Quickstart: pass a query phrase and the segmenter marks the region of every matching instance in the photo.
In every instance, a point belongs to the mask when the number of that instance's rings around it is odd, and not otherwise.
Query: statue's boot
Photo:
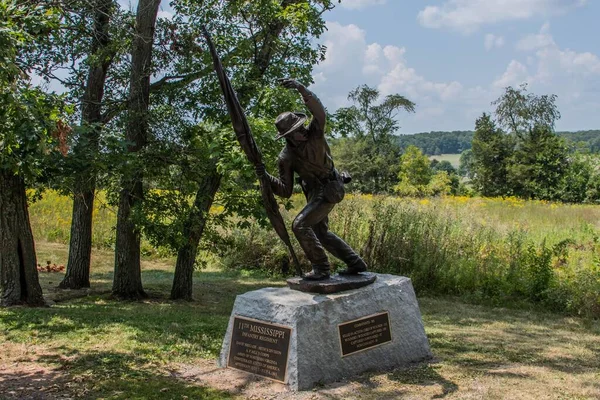
[[[341,275],[357,275],[362,272],[366,272],[367,270],[367,264],[360,257],[359,259],[350,265],[347,266],[347,268],[338,272]]]
[[[313,271],[310,272],[304,275],[303,279],[305,280],[316,281],[325,280],[330,278],[330,274],[329,270],[315,269],[313,267]]]

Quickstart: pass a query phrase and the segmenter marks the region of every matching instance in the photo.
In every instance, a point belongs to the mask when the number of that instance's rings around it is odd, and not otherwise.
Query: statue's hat
[[[307,119],[307,115],[302,113],[294,112],[284,112],[279,115],[275,120],[275,124],[279,132],[275,138],[276,140],[284,137],[293,132],[303,125]]]

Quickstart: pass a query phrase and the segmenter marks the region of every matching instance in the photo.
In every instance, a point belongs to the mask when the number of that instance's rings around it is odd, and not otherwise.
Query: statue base
[[[305,390],[313,388],[317,384],[332,382],[355,376],[367,371],[382,371],[405,366],[431,358],[430,348],[425,333],[416,297],[410,279],[398,276],[378,274],[371,274],[376,278],[375,282],[362,288],[327,295],[304,292],[287,288],[266,288],[246,293],[236,297],[219,360],[219,366],[233,368],[275,380],[287,385],[293,390]]]
[[[372,284],[378,277],[373,273],[364,272],[356,275],[340,275],[338,274],[330,277],[329,279],[317,281],[305,280],[300,277],[291,278],[287,280],[288,287],[291,289],[305,292],[325,294],[331,294],[349,290],[357,289]]]

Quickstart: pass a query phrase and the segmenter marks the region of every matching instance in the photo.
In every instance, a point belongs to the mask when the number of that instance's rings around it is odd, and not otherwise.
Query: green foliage
[[[495,101],[491,104],[496,106],[495,113],[499,126],[518,136],[520,136],[530,131],[536,126],[544,126],[553,131],[556,122],[561,116],[556,105],[557,96],[553,94],[537,96],[532,93],[527,93],[527,84],[522,84],[519,88],[507,87],[502,95]]]
[[[253,220],[246,219],[247,224],[232,224],[230,228],[217,235],[213,235],[211,243],[206,246],[210,253],[219,255],[221,264],[227,269],[238,270],[246,269],[251,270],[267,270],[271,273],[278,274],[290,268],[288,254],[282,246],[273,246],[281,240],[270,227],[261,226]],[[305,254],[297,247],[296,252],[302,258]]]
[[[593,317],[600,317],[600,267],[595,254],[598,249],[596,228],[585,228],[574,222],[580,218],[594,220],[597,210],[591,206],[571,206],[513,199],[468,199],[464,197],[414,200],[366,195],[350,195],[330,213],[330,228],[359,252],[367,262],[371,271],[409,276],[418,292],[461,296],[468,299],[501,305],[523,302],[552,310]],[[223,247],[225,264],[236,269],[259,266],[273,273],[279,273],[283,266],[277,255],[285,252],[284,247],[275,241],[272,232],[254,226],[248,229],[225,232],[229,247]],[[295,212],[283,214],[290,224]],[[331,261],[340,268],[344,264],[332,257]],[[267,243],[277,243],[270,248]]]
[[[456,154],[460,154],[470,149],[474,134],[474,131],[454,131],[443,132],[434,131],[421,133],[397,135],[396,139],[402,150],[411,145],[418,147],[427,155]],[[600,130],[587,130],[589,131],[567,132],[557,132],[558,135],[562,137],[571,145],[577,146],[590,152],[595,153],[600,152]]]
[[[510,190],[508,183],[508,167],[511,162],[510,158],[512,154],[514,144],[510,137],[504,134],[501,130],[497,128],[490,116],[484,113],[476,122],[476,129],[473,140],[472,153],[472,157],[470,169],[470,173],[472,177],[472,183],[476,190],[484,196],[492,197],[510,195]]]
[[[418,290],[436,293],[452,294],[475,298],[494,300],[500,304],[510,299],[524,299],[552,309],[597,316],[600,304],[598,287],[600,276],[598,267],[581,261],[577,252],[581,242],[569,237],[563,246],[574,251],[568,257],[568,265],[560,261],[565,255],[556,253],[546,240],[546,233],[539,242],[529,232],[518,227],[506,230],[496,225],[483,224],[474,217],[472,208],[460,199],[456,209],[449,207],[453,200],[427,204],[428,200],[422,200],[420,204],[382,198],[372,200],[355,197],[341,204],[331,217],[333,231],[343,233],[343,237],[355,248],[360,249],[371,270],[410,276]],[[505,202],[499,212],[507,214],[510,202]],[[358,218],[351,215],[356,209],[360,210]],[[484,221],[490,217],[482,214]]]
[[[564,139],[553,131],[555,121],[561,116],[555,104],[556,96],[538,96],[526,93],[526,86],[522,86],[518,89],[507,88],[504,94],[495,102],[497,123],[511,130],[511,134],[505,134],[488,115],[484,114],[476,122],[476,131],[473,139],[471,159],[465,159],[465,170],[469,170],[474,188],[483,196],[506,196],[513,195],[524,198],[569,202],[593,202],[598,200],[597,183],[599,181],[596,162],[593,158],[567,146]]]
[[[198,223],[200,217],[209,219],[202,239],[205,246],[213,245],[216,231],[233,223],[227,217],[252,218],[264,225],[268,222],[261,201],[255,174],[231,129],[231,123],[223,102],[223,95],[213,70],[213,65],[204,43],[198,43],[202,25],[207,26],[249,121],[252,132],[269,170],[274,170],[281,143],[274,141],[275,129],[273,122],[276,115],[285,110],[302,110],[304,106],[299,95],[279,86],[278,79],[288,75],[307,84],[311,81],[312,66],[323,57],[324,49],[313,41],[325,28],[322,12],[333,6],[329,0],[318,0],[305,2],[237,1],[224,2],[215,0],[206,2],[184,1],[174,3],[175,16],[172,21],[159,21],[158,28],[155,67],[163,77],[151,85],[151,136],[147,147],[137,160],[128,160],[124,167],[136,166],[143,171],[150,187],[156,189],[149,192],[141,209],[136,211],[136,220],[151,241],[164,244],[175,252],[189,239],[183,229],[186,224]],[[205,183],[218,177],[218,191],[213,205],[223,210],[219,214],[198,209],[197,199],[207,196]]]
[[[547,247],[545,241],[537,249],[532,243],[528,246],[525,252],[524,263],[526,278],[526,295],[533,301],[542,301],[548,297],[548,291],[554,277],[552,265],[553,250]]]
[[[423,155],[420,149],[414,146],[409,146],[400,158],[400,162],[399,183],[394,187],[394,191],[401,196],[416,197],[423,197],[450,194],[452,186],[452,181],[448,172],[441,169],[436,171],[431,167],[431,163],[427,156]]]
[[[562,182],[559,186],[559,192],[556,196],[562,201],[572,203],[581,203],[585,202],[592,203],[597,203],[600,199],[600,193],[598,190],[598,183],[600,183],[600,161],[597,156],[578,152],[570,154],[568,158],[568,167],[562,178]]]
[[[600,207],[589,205],[569,205],[516,199],[448,197],[427,199],[408,199],[348,194],[346,199],[334,208],[330,216],[330,229],[343,238],[367,260],[372,270],[411,276],[418,284],[418,290],[434,293],[459,295],[470,299],[502,305],[519,301],[535,302],[538,306],[581,315],[600,317],[600,234],[595,224],[600,217]],[[283,259],[287,251],[270,227],[262,227],[252,218],[243,219],[232,216],[230,221],[213,232],[205,242],[200,260],[204,264],[226,266],[235,271],[251,268],[259,268],[278,275],[285,266]],[[68,241],[70,217],[69,199],[48,190],[43,199],[31,205],[31,220],[35,238],[63,243]],[[98,248],[112,248],[110,239],[116,211],[102,205],[102,192],[94,213],[94,245]],[[303,196],[292,196],[293,210],[281,212],[288,226],[304,204]],[[154,258],[162,252],[143,240],[143,247]],[[52,256],[48,259],[61,263],[65,257]],[[223,209],[217,205],[211,213],[214,217]],[[339,267],[343,264],[332,256],[331,261]],[[112,253],[107,259],[107,265],[112,263]],[[100,249],[95,254],[105,254]]]
[[[570,144],[574,145],[579,146],[588,151],[594,153],[600,153],[600,130],[586,130],[588,131],[566,132],[557,132],[558,135],[562,137]]]
[[[552,200],[561,200],[560,191],[560,185],[569,167],[567,149],[563,140],[547,127],[536,125],[529,133],[524,136],[513,153],[507,170],[508,174],[508,182],[512,192],[517,196],[525,198]]]
[[[471,179],[474,177],[473,170],[474,166],[473,165],[473,153],[471,148],[462,152],[460,156],[459,167],[457,172],[459,176]]]
[[[340,170],[348,171],[352,176],[352,182],[346,187],[351,191],[355,190],[364,193],[388,193],[392,191],[392,187],[397,181],[397,177],[399,170],[398,159],[400,155],[400,148],[392,143],[387,146],[382,146],[382,151],[377,150],[373,142],[367,139],[359,139],[352,137],[332,139],[330,142],[332,154],[336,167]]]
[[[399,177],[400,181],[415,186],[425,186],[430,182],[432,175],[432,171],[428,157],[423,154],[420,149],[414,146],[409,146],[400,158],[400,173]]]
[[[404,110],[410,113],[414,113],[415,109],[415,104],[403,96],[396,94],[388,95],[378,104],[380,96],[379,91],[366,85],[362,85],[351,91],[347,98],[354,103],[352,106],[340,109],[336,112],[337,126],[337,132],[343,136],[353,136],[357,138],[363,138],[368,137],[376,144],[380,144],[387,139],[399,128],[397,120],[395,118],[399,110]]]
[[[450,174],[445,171],[438,171],[432,175],[432,177],[428,185],[429,196],[436,196],[452,194],[457,194],[458,186],[457,176],[454,174]]]
[[[458,173],[457,172],[453,165],[447,160],[445,160],[439,161],[435,159],[431,161],[430,166],[433,171],[443,171],[447,173],[449,175],[454,174]]]
[[[47,32],[57,26],[59,15],[55,9],[39,6],[29,7],[17,2],[2,0],[0,4],[0,119],[2,123],[0,127],[0,167],[31,180],[39,179],[46,169],[50,154],[60,145],[65,149],[69,128],[61,122],[67,110],[58,96],[49,95],[30,85],[23,64],[23,56],[29,52],[38,40],[43,40]]]
[[[389,193],[396,182],[396,177],[398,173],[397,161],[400,154],[400,149],[393,135],[399,128],[396,117],[399,111],[414,112],[415,104],[399,94],[388,95],[381,100],[379,91],[366,85],[362,85],[350,92],[348,97],[353,103],[352,107],[340,108],[334,115],[333,132],[343,137],[332,142],[332,152],[338,169],[347,170],[353,175],[353,182],[350,188],[366,193]]]

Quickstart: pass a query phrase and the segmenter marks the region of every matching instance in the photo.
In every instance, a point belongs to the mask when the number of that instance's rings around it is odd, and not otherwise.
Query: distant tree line
[[[419,148],[426,155],[456,154],[460,154],[467,150],[471,149],[474,131],[433,131],[413,134],[401,135],[396,136],[396,140],[403,151],[409,146],[414,146]],[[576,146],[583,150],[587,150],[593,153],[600,153],[600,130],[572,131],[564,131],[556,132],[556,134],[564,138],[567,144]]]
[[[570,144],[576,145],[593,153],[600,153],[600,129],[598,130],[590,130],[573,132],[569,132],[565,131],[557,132],[558,135],[562,137]]]
[[[470,149],[474,131],[454,131],[450,132],[440,131],[429,132],[396,136],[397,141],[401,149],[404,150],[411,145],[419,148],[425,155],[455,154],[459,154],[466,150]]]
[[[516,88],[508,87],[500,98],[493,103],[495,110],[494,115],[484,114],[475,122],[475,131],[435,132],[399,136],[393,135],[398,128],[395,118],[397,110],[414,111],[414,104],[398,94],[386,97],[379,103],[379,91],[363,85],[350,93],[349,99],[354,102],[353,106],[341,109],[334,115],[332,149],[338,168],[348,170],[354,177],[351,189],[365,193],[396,194],[403,196],[422,197],[449,194],[461,194],[489,196],[514,196],[522,198],[578,203],[585,202],[596,202],[600,200],[600,158],[594,153],[600,141],[600,131],[570,132],[555,133],[555,123],[560,117],[555,95],[537,95],[528,92],[526,84]],[[459,153],[461,157],[458,170],[447,161],[429,160],[430,155]]]

